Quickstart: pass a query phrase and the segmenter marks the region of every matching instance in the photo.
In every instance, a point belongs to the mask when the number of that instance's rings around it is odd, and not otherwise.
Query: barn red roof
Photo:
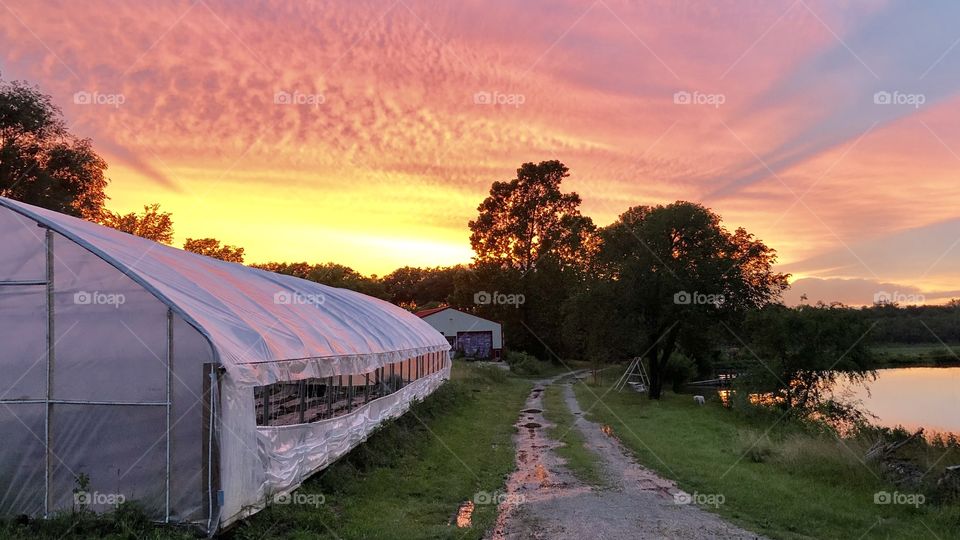
[[[433,314],[451,308],[448,306],[443,306],[441,307],[433,308],[415,312],[415,315],[421,318],[423,318]]]

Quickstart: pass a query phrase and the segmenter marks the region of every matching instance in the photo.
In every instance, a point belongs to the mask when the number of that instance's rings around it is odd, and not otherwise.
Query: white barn
[[[449,307],[441,307],[417,312],[416,315],[428,323],[445,337],[450,344],[453,351],[463,353],[467,358],[501,359],[503,346],[502,327],[500,323],[486,319]]]
[[[0,516],[50,516],[84,504],[103,512],[118,500],[136,501],[156,521],[196,524],[211,533],[264,507],[270,499],[284,494],[364,440],[383,421],[403,413],[413,401],[427,396],[449,377],[448,342],[428,324],[402,308],[361,294],[197,255],[54,212],[0,197],[0,404]],[[82,483],[89,493],[79,500],[75,491]]]

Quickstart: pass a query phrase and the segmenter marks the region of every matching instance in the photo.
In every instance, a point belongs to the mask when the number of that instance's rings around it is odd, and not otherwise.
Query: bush
[[[751,430],[740,430],[738,433],[738,454],[743,455],[755,463],[761,463],[767,461],[768,458],[775,454],[775,446],[767,434],[758,432]]]
[[[672,385],[672,390],[676,393],[680,393],[683,387],[697,371],[696,364],[684,355],[674,353],[669,359],[664,369],[664,381]]]
[[[524,352],[516,351],[510,351],[506,353],[504,360],[510,366],[510,370],[514,373],[521,376],[542,376],[548,371],[548,364],[539,360],[534,356]]]

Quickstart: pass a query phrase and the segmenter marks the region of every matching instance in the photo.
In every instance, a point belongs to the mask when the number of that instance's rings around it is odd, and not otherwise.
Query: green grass
[[[566,465],[580,481],[593,486],[606,486],[606,480],[596,454],[586,447],[586,439],[574,424],[575,418],[566,404],[563,395],[563,386],[554,384],[545,389],[543,400],[545,418],[555,425],[547,430],[549,436],[563,444],[554,451],[566,461]]]
[[[460,529],[448,524],[462,502],[475,499],[478,492],[494,493],[501,490],[506,476],[515,468],[514,423],[532,385],[496,368],[474,366],[455,361],[451,380],[401,418],[384,426],[351,453],[304,483],[297,493],[303,495],[323,495],[323,505],[273,505],[232,528],[226,536],[238,539],[259,538],[441,538],[478,539],[494,523],[496,515],[495,504],[477,504],[472,527]],[[78,524],[73,516],[67,514],[49,522],[35,521],[24,525],[0,521],[0,538],[62,538],[66,532],[72,537],[101,538],[190,538],[185,532],[156,526],[138,519],[105,516]]]
[[[956,344],[946,345],[937,343],[933,344],[884,344],[873,347],[873,351],[877,354],[877,358],[881,367],[941,366],[960,365],[960,345]]]
[[[937,506],[929,502],[919,507],[874,504],[874,494],[879,491],[893,492],[897,489],[875,476],[876,471],[859,462],[865,448],[851,442],[849,449],[835,439],[811,435],[792,425],[781,423],[770,429],[777,417],[749,417],[710,402],[702,408],[695,405],[690,397],[668,394],[659,403],[634,392],[610,393],[597,405],[595,394],[581,384],[574,387],[583,410],[592,410],[591,419],[611,425],[622,442],[634,452],[639,462],[678,482],[684,491],[725,496],[718,513],[747,528],[774,538],[956,538],[960,529],[960,506]],[[956,461],[956,454],[946,461]]]

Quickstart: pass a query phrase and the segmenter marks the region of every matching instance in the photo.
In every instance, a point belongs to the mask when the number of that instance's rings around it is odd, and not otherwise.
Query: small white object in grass
[[[700,395],[696,395],[694,396],[693,396],[695,403],[699,405],[704,405],[705,401],[705,400],[704,396]]]

